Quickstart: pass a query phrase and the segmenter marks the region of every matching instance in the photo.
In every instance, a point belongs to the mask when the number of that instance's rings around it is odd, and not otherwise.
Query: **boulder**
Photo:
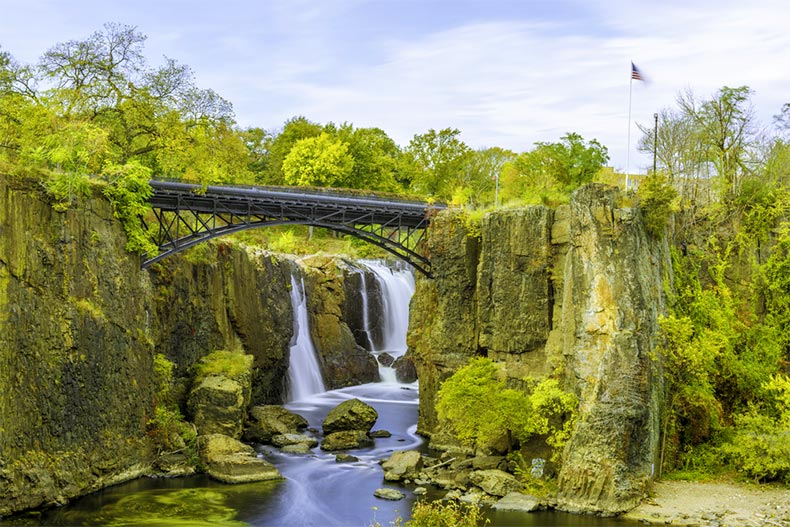
[[[158,457],[155,463],[155,467],[167,477],[181,477],[193,475],[196,471],[194,463],[183,453],[172,453]]]
[[[336,455],[336,462],[339,463],[346,463],[355,462],[359,461],[359,458],[355,456],[349,454],[343,453],[341,453]]]
[[[321,449],[327,451],[332,451],[354,449],[373,445],[372,439],[363,431],[359,430],[348,430],[331,433],[325,437],[321,445]]]
[[[370,431],[378,418],[378,414],[374,408],[356,398],[345,401],[334,408],[330,411],[322,423],[322,427],[325,434],[342,431],[362,431],[366,434]]]
[[[311,446],[307,443],[298,443],[286,445],[281,448],[281,452],[286,453],[294,454],[298,454],[302,455],[311,453]]]
[[[381,366],[388,367],[392,365],[395,360],[393,356],[386,352],[383,352],[378,354],[377,358],[378,362]]]
[[[368,435],[372,438],[388,438],[392,436],[391,432],[390,432],[386,430],[377,430],[375,431],[371,431]]]
[[[523,494],[519,492],[510,492],[494,504],[492,506],[493,509],[499,510],[525,512],[532,512],[541,508],[541,501],[536,497],[531,495]]]
[[[393,501],[397,501],[405,498],[405,494],[397,489],[387,488],[381,488],[374,491],[374,496],[379,498]]]
[[[189,413],[200,435],[221,434],[238,439],[242,437],[242,426],[251,397],[251,385],[253,356],[229,351],[217,350],[202,358],[195,366],[196,373],[187,402]]]
[[[244,389],[240,383],[221,375],[211,375],[206,377],[191,390],[188,400],[188,406],[192,418],[198,431],[201,435],[214,434],[221,434],[236,438],[241,437],[244,414]]]
[[[280,434],[273,436],[271,441],[273,445],[281,448],[286,446],[300,444],[304,444],[311,448],[317,446],[318,442],[315,438],[300,434],[290,434]]]
[[[413,360],[408,356],[405,355],[398,358],[393,362],[392,366],[395,370],[396,378],[399,383],[412,383],[417,381],[417,372]]]
[[[385,481],[398,481],[416,478],[423,464],[421,454],[415,450],[403,451],[394,452],[391,457],[382,463],[382,467],[384,471],[384,477]]]
[[[211,434],[198,437],[198,450],[202,463],[206,466],[208,475],[215,479],[227,483],[243,483],[279,479],[283,478],[278,470],[271,464],[259,458],[253,448],[233,438],[220,434]]]
[[[506,458],[502,456],[478,456],[473,458],[472,459],[472,467],[477,470],[496,469],[502,469],[506,464]]]
[[[308,423],[305,418],[288,410],[281,406],[273,405],[265,405],[263,406],[254,406],[249,412],[250,420],[244,432],[244,437],[247,441],[262,443],[269,443],[274,435],[294,433],[307,427]]]
[[[503,497],[512,492],[518,491],[522,486],[520,482],[512,475],[506,472],[495,469],[481,470],[474,471],[469,474],[469,480],[489,495]]]

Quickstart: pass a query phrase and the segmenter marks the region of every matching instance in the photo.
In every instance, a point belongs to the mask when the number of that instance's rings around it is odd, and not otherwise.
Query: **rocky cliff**
[[[109,204],[97,191],[65,212],[55,212],[38,182],[0,177],[0,516],[29,508],[57,504],[106,486],[151,472],[154,460],[151,423],[158,401],[154,355],[161,354],[175,365],[170,391],[187,416],[187,396],[192,385],[195,363],[213,351],[224,350],[253,356],[251,404],[281,403],[293,325],[289,293],[293,259],[257,251],[227,242],[200,245],[185,253],[166,258],[150,271],[140,271],[140,258],[125,252],[126,237]],[[314,270],[307,269],[315,338],[329,387],[367,381],[376,372],[374,360],[355,343],[345,317],[359,317],[343,302],[347,285],[342,263],[327,258],[316,260]]]
[[[140,271],[139,260],[124,252],[125,236],[106,199],[90,199],[80,202],[74,210],[55,213],[35,183],[0,179],[0,514],[44,504],[59,504],[70,498],[145,473],[151,456],[146,434],[146,423],[153,409],[152,333],[150,326],[154,311],[147,275]]]
[[[475,355],[485,355],[502,364],[511,384],[519,387],[525,377],[555,376],[580,397],[578,422],[564,452],[564,461],[559,476],[558,506],[565,510],[614,514],[634,507],[647,488],[657,456],[662,385],[657,363],[650,356],[656,345],[658,315],[664,311],[663,282],[669,267],[666,247],[646,235],[639,210],[626,205],[624,196],[612,188],[592,184],[575,191],[569,204],[553,210],[540,206],[493,212],[484,216],[478,237],[470,234],[461,214],[452,211],[439,214],[428,239],[434,277],[419,280],[412,304],[409,344],[421,380],[419,432],[432,436],[432,443],[442,445],[446,429],[435,414],[436,393],[442,381]]]

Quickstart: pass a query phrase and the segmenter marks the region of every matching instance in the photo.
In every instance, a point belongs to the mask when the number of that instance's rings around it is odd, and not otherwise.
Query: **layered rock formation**
[[[666,248],[659,242],[648,239],[638,210],[621,204],[624,199],[616,189],[591,184],[576,191],[569,204],[554,210],[539,206],[490,213],[483,217],[479,238],[469,234],[461,214],[450,211],[437,216],[428,241],[434,278],[418,280],[410,321],[409,345],[420,378],[420,432],[432,436],[432,442],[439,447],[446,439],[446,427],[434,413],[439,384],[473,356],[485,355],[502,364],[512,386],[520,386],[525,377],[555,376],[580,397],[579,420],[564,453],[565,462],[559,475],[558,506],[567,510],[614,514],[634,507],[647,488],[658,453],[659,413],[663,388],[657,363],[650,356],[656,346],[657,318],[664,309],[663,280],[669,269]]]

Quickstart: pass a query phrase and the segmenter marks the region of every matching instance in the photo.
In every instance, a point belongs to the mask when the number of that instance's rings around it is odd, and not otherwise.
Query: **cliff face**
[[[479,241],[469,236],[460,217],[452,212],[439,214],[428,241],[434,272],[432,280],[419,279],[412,306],[409,343],[420,377],[420,432],[441,437],[445,429],[434,413],[436,393],[442,381],[474,355],[485,355],[505,365],[506,375],[516,387],[526,377],[556,376],[581,399],[577,425],[565,451],[565,461],[559,476],[558,507],[568,510],[614,514],[633,507],[646,489],[657,453],[662,384],[657,364],[649,357],[656,345],[657,317],[664,310],[663,275],[669,268],[666,248],[647,239],[638,210],[617,205],[622,196],[614,189],[593,185],[577,190],[569,204],[553,211],[540,206],[489,213],[483,219]]]
[[[283,384],[288,364],[289,345],[293,332],[293,318],[289,297],[292,262],[264,253],[220,242],[213,244],[203,244],[184,254],[166,258],[151,271],[156,300],[155,309],[157,350],[176,365],[176,376],[185,391],[191,381],[190,367],[199,359],[214,350],[231,350],[253,355],[252,404],[278,404],[282,402]]]
[[[125,236],[105,199],[85,200],[76,209],[63,213],[54,212],[34,184],[0,180],[0,514],[44,504],[62,503],[71,497],[144,473],[150,458],[145,425],[153,407],[152,336],[148,324],[153,312],[146,273],[140,273],[139,260],[124,252]]]
[[[105,486],[152,472],[153,455],[148,426],[157,404],[154,354],[161,353],[175,364],[173,394],[185,411],[195,363],[217,349],[253,355],[251,404],[281,403],[294,324],[289,294],[293,260],[222,242],[199,245],[190,251],[164,259],[150,271],[140,271],[140,259],[124,251],[126,237],[108,202],[97,193],[67,212],[55,212],[37,182],[0,179],[0,516],[30,508],[61,503]],[[358,316],[349,305],[344,308],[344,290],[350,287],[341,261],[316,259],[314,269],[307,269],[314,339],[320,351],[328,387],[372,380],[376,361],[356,344],[345,317]]]

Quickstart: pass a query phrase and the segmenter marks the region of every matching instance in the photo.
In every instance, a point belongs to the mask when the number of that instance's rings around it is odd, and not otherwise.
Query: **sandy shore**
[[[756,527],[769,526],[790,527],[790,487],[764,486],[729,483],[708,483],[677,481],[663,481],[655,484],[651,498],[623,517],[649,523],[708,527]]]

